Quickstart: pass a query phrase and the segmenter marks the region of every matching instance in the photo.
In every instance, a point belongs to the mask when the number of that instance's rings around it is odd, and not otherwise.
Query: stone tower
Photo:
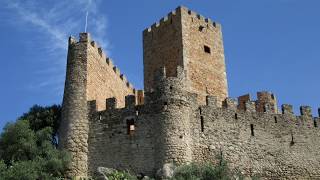
[[[120,108],[125,106],[125,96],[130,95],[137,94],[137,97],[142,96],[140,91],[136,91],[126,78],[120,71],[104,53],[101,47],[98,46],[96,42],[92,41],[88,33],[80,33],[80,37],[78,41],[74,36],[69,38],[67,66],[65,85],[62,107],[62,116],[61,125],[59,131],[59,139],[61,148],[65,148],[71,153],[72,159],[69,167],[68,176],[73,177],[73,176],[86,177],[88,169],[88,138],[89,130],[88,101],[96,101],[96,109],[103,110],[111,107],[107,107],[106,99],[113,98],[118,100],[114,104],[115,108]]]
[[[188,86],[186,82],[185,72],[179,65],[176,70],[176,77],[167,77],[165,69],[157,79],[155,83],[155,93],[158,95],[154,103],[161,107],[161,110],[157,118],[155,127],[155,146],[156,152],[155,163],[156,169],[162,168],[163,165],[167,163],[173,163],[177,165],[181,165],[192,161],[192,149],[191,126],[190,119],[193,113],[193,106],[197,101],[195,95],[187,92]]]
[[[221,25],[214,22],[184,7],[179,7],[167,16],[161,19],[159,23],[156,23],[143,32],[143,47],[144,69],[144,83],[145,91],[153,91],[155,83],[153,78],[154,76],[154,72],[161,67],[166,67],[167,76],[176,76],[176,72],[177,66],[181,66],[186,70],[186,74],[188,81],[190,84],[190,90],[199,96],[200,103],[204,104],[206,95],[212,95],[218,97],[218,102],[222,102],[228,95],[226,72],[225,63],[223,43],[221,29]]]

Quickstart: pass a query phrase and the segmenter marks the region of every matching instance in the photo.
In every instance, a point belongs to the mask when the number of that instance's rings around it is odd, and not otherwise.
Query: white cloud
[[[15,0],[5,0],[1,3],[5,3],[5,8],[10,12],[13,24],[17,26],[27,27],[37,32],[39,36],[35,37],[30,37],[32,48],[41,49],[41,51],[44,55],[47,67],[36,71],[35,74],[37,77],[29,87],[31,89],[37,89],[54,87],[62,93],[63,87],[68,36],[72,35],[75,36],[80,32],[84,31],[85,21],[85,16],[87,11],[89,12],[88,31],[97,42],[103,47],[104,50],[108,55],[109,43],[106,36],[107,28],[107,17],[99,11],[100,0],[70,0],[66,1],[62,0],[58,2],[56,1],[47,1],[27,0],[23,1]],[[44,61],[39,59],[38,59],[38,61]]]

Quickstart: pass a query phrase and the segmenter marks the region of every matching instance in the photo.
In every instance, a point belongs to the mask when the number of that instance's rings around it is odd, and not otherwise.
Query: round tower
[[[192,151],[191,147],[192,142],[190,132],[190,117],[192,109],[191,101],[189,99],[188,92],[186,92],[187,86],[185,79],[185,73],[179,66],[177,69],[177,77],[166,77],[165,68],[161,73],[156,82],[156,88],[155,92],[156,96],[156,101],[154,102],[157,107],[159,114],[155,126],[156,133],[155,134],[155,144],[156,154],[155,158],[156,162],[156,169],[160,169],[166,163],[171,163],[179,165],[191,162],[192,158]]]
[[[66,77],[63,101],[62,106],[62,117],[59,132],[59,147],[65,149],[70,152],[71,158],[71,162],[68,168],[67,175],[70,177],[87,177],[87,169],[88,137],[89,127],[87,113],[86,83],[87,79],[87,51],[90,40],[88,33],[81,33],[79,42],[70,36],[69,40]]]

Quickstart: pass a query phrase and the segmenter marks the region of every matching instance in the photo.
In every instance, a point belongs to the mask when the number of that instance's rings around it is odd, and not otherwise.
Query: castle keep
[[[320,179],[320,144],[319,117],[312,117],[310,106],[300,106],[300,116],[293,115],[292,105],[282,105],[279,111],[275,95],[265,91],[257,93],[257,99],[253,100],[248,94],[235,99],[228,97],[228,93],[221,25],[206,18],[184,7],[179,7],[143,32],[144,90],[137,90],[132,85],[92,39],[88,33],[81,33],[79,39],[70,37],[69,41],[66,78],[62,110],[62,120],[59,132],[60,146],[71,152],[72,160],[68,172],[70,176],[86,177],[96,175],[98,166],[127,170],[152,176],[167,163],[173,163],[179,165],[191,162],[216,162],[216,155],[222,154],[229,163],[231,170],[239,172],[249,177],[254,175],[269,179]]]

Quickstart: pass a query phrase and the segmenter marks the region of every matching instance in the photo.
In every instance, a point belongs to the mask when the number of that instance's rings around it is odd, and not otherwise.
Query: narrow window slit
[[[201,132],[204,132],[204,120],[203,116],[200,117],[201,123]]]
[[[250,124],[251,132],[251,136],[254,136],[254,125],[252,124]]]
[[[238,119],[238,114],[236,112],[234,118],[237,119]]]
[[[276,124],[277,122],[277,117],[275,115],[274,120]]]
[[[295,143],[294,140],[293,133],[291,133],[291,140],[290,144],[292,147]]]

